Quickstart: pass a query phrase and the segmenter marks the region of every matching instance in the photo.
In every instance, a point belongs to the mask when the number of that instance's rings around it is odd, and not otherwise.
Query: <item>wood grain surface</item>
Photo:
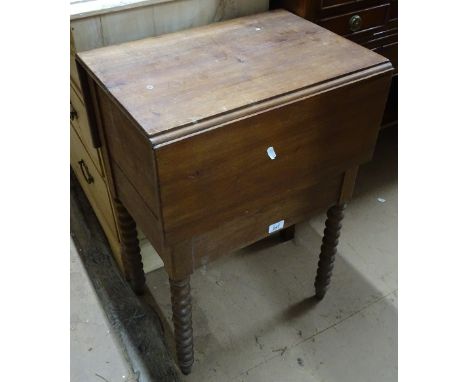
[[[324,82],[344,75],[387,62],[387,59],[286,11],[279,10],[272,12],[241,18],[190,30],[79,53],[78,58],[93,74],[95,78],[116,100],[141,127],[147,135],[155,135],[184,126],[195,124],[218,115],[226,115],[233,111]]]

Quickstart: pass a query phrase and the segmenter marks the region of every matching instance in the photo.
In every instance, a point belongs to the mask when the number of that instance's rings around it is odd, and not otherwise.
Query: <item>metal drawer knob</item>
[[[355,32],[362,28],[362,18],[358,15],[354,15],[350,18],[349,23],[350,31]]]

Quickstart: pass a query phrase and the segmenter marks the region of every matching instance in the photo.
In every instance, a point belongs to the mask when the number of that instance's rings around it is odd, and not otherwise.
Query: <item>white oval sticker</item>
[[[268,147],[267,152],[267,153],[271,160],[274,160],[276,158],[276,154],[274,148],[272,147]]]

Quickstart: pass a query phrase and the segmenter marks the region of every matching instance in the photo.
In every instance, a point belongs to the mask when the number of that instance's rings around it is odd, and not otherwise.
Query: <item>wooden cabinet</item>
[[[144,277],[135,226],[139,226],[161,256],[169,278],[178,362],[183,373],[189,373],[194,360],[189,278],[196,269],[219,256],[243,247],[282,229],[289,229],[318,211],[329,209],[315,285],[317,298],[322,298],[329,283],[344,208],[351,195],[358,167],[372,157],[393,69],[388,59],[336,35],[289,12],[277,10],[186,31],[79,53],[77,62],[86,104],[100,138],[106,172],[112,175],[111,193],[116,204],[127,273],[136,293],[144,292]]]

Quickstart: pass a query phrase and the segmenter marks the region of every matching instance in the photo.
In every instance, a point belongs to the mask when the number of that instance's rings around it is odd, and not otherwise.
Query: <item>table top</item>
[[[383,65],[389,65],[387,59],[312,23],[283,10],[279,10],[241,18],[175,33],[116,45],[79,53],[78,58],[102,87],[112,95],[117,102],[150,138],[189,126],[210,126],[205,122],[219,118],[224,122],[239,117],[243,109],[252,112],[260,110],[262,104],[271,104],[276,99],[317,87],[322,91],[335,80]]]

